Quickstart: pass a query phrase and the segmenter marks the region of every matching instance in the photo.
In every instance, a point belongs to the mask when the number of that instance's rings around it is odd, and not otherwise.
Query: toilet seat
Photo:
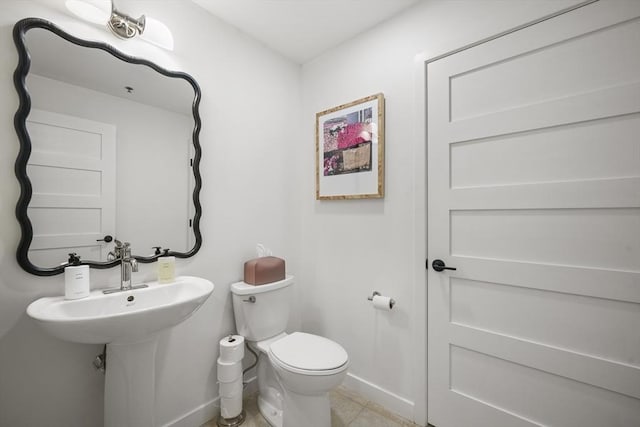
[[[270,343],[268,354],[271,361],[287,371],[307,375],[331,375],[346,369],[348,361],[348,355],[344,348],[337,343],[321,336],[299,332],[294,332]]]

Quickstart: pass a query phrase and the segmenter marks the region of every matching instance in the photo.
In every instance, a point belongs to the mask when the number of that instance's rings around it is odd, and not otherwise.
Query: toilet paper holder
[[[380,295],[382,294],[377,291],[373,291],[372,295],[368,297],[367,296],[367,300],[372,301],[375,296],[382,296]],[[395,304],[396,303],[394,299],[390,299],[390,308],[394,308],[393,307]]]

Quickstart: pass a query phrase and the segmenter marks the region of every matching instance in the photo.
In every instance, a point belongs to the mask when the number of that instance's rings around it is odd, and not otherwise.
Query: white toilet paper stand
[[[217,426],[222,427],[233,427],[240,426],[244,421],[246,417],[246,413],[242,407],[243,379],[242,360],[244,356],[244,337],[237,335],[230,335],[220,341],[220,356],[217,361],[217,377],[219,382],[220,400],[220,415],[217,421]]]
[[[227,419],[226,419],[221,416],[218,418],[217,422],[217,426],[220,427],[233,427],[240,426],[245,421],[246,417],[246,411],[243,409],[239,415],[233,418]]]

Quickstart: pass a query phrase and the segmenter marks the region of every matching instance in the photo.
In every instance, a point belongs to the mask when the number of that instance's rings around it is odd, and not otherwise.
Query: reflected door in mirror
[[[40,110],[32,110],[27,121],[27,128],[31,137],[32,151],[27,170],[33,186],[33,195],[27,212],[33,223],[33,239],[29,252],[30,259],[38,265],[54,266],[66,260],[68,253],[75,252],[84,259],[106,261],[108,247],[99,239],[115,230],[116,150],[116,128],[112,125]]]

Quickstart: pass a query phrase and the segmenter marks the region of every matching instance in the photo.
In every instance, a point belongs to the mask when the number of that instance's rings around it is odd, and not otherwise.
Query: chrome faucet
[[[126,242],[121,246],[121,257],[120,255],[121,263],[121,290],[131,290],[131,274],[138,271],[138,264],[136,259],[131,257],[131,250],[130,243]]]
[[[120,288],[108,289],[103,291],[104,294],[119,292],[148,287],[149,286],[144,284],[132,286],[131,273],[138,271],[138,263],[136,259],[132,257],[130,243],[126,242],[123,243],[116,239],[114,250],[108,253],[107,260],[120,260],[121,270],[121,283]]]

